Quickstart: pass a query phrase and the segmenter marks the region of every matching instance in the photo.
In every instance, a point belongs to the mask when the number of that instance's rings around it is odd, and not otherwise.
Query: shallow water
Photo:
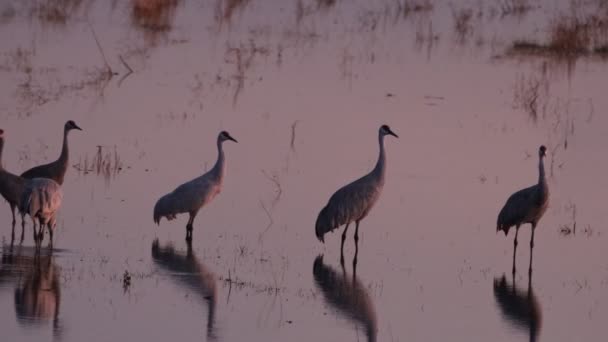
[[[70,132],[70,159],[53,252],[35,253],[28,221],[23,244],[12,244],[9,205],[0,205],[2,256],[0,272],[0,331],[11,341],[52,340],[75,341],[143,340],[294,341],[325,340],[454,341],[602,341],[608,307],[604,193],[608,164],[603,157],[608,125],[605,86],[608,65],[601,58],[583,57],[565,62],[548,57],[505,57],[512,41],[523,37],[546,38],[546,26],[555,15],[569,8],[567,3],[532,2],[537,7],[521,16],[503,16],[495,3],[433,1],[434,9],[398,16],[394,1],[319,2],[249,1],[231,11],[230,3],[175,1],[158,13],[147,14],[134,9],[137,2],[60,0],[48,2],[0,1],[0,116],[6,139],[2,165],[16,173],[58,157],[63,123],[71,118],[84,130]],[[381,198],[361,226],[356,271],[353,266],[353,227],[346,239],[344,268],[340,265],[340,231],[327,235],[322,245],[313,234],[316,216],[335,190],[371,169],[377,158],[377,129],[386,122],[401,138],[386,137],[387,179]],[[222,193],[196,217],[192,247],[184,241],[187,216],[153,225],[152,208],[159,197],[213,166],[216,156],[215,138],[224,128],[240,142],[224,144],[228,167]],[[513,235],[496,234],[496,215],[510,194],[537,181],[537,150],[541,143],[550,148],[546,163],[552,202],[536,231],[532,278],[528,277],[530,227],[520,230],[516,277],[511,278]],[[474,14],[463,34],[455,29],[454,13],[470,9]],[[523,101],[537,83],[536,114]],[[102,52],[115,75],[107,74]],[[61,6],[62,11],[50,11],[44,4]]]

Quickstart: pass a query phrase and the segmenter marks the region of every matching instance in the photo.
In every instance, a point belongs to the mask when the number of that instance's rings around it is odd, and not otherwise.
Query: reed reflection
[[[493,284],[494,296],[498,307],[502,313],[504,320],[519,330],[528,331],[529,341],[537,341],[541,328],[542,318],[541,307],[534,293],[531,283],[531,276],[529,273],[528,282],[528,289],[524,290],[518,287],[515,282],[515,274],[514,274],[510,285],[504,273],[501,277],[494,278]]]
[[[202,301],[206,302],[208,309],[208,313],[206,327],[207,340],[217,340],[216,328],[214,327],[217,298],[216,279],[214,274],[202,263],[198,260],[193,251],[191,243],[187,243],[187,252],[182,252],[176,251],[172,244],[161,246],[157,238],[152,243],[152,257],[155,263],[167,271],[173,280],[180,286],[197,294]]]
[[[371,298],[363,285],[356,275],[356,262],[353,262],[353,271],[352,278],[348,277],[345,270],[344,263],[341,263],[341,273],[335,270],[330,266],[323,263],[323,255],[320,255],[315,258],[313,265],[313,274],[315,282],[318,287],[322,292],[326,303],[337,310],[337,312],[365,330],[367,341],[376,341],[377,333],[377,319],[373,303]]]
[[[19,324],[26,328],[37,328],[45,326],[52,321],[53,335],[58,338],[62,336],[62,327],[59,316],[61,298],[60,281],[59,283],[60,268],[54,263],[54,258],[51,251],[47,254],[39,252],[35,248],[19,246],[3,248],[0,273],[0,284],[15,283],[14,300],[16,317]]]

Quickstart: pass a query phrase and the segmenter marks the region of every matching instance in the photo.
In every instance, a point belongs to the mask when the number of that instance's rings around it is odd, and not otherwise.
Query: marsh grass
[[[545,43],[529,40],[517,40],[511,46],[508,53],[518,55],[539,55],[567,59],[571,59],[583,56],[596,55],[605,55],[608,49],[608,13],[605,18],[601,18],[594,14],[591,15],[581,16],[576,13],[569,15],[560,15],[550,21],[548,32],[548,39]]]
[[[134,26],[142,30],[148,43],[152,44],[156,44],[160,38],[165,37],[168,32],[172,30],[176,9],[182,0],[132,0],[131,21]]]
[[[123,168],[123,163],[118,153],[116,145],[111,149],[98,145],[96,152],[91,158],[86,154],[84,158],[80,158],[78,163],[74,165],[74,168],[84,175],[92,173],[103,176],[106,179],[116,176]]]
[[[521,17],[526,14],[534,8],[531,4],[529,0],[498,0],[497,4],[500,14],[502,18],[506,17],[511,16]]]
[[[29,14],[30,18],[37,18],[42,24],[46,24],[54,26],[65,26],[68,22],[78,11],[82,6],[84,2],[83,0],[46,0],[42,1],[30,1],[32,5],[29,10]]]

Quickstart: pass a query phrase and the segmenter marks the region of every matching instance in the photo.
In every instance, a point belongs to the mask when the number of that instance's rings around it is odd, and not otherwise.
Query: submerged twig
[[[106,57],[102,47],[99,41],[95,31],[93,27],[90,23],[91,22],[87,22],[91,31],[93,35],[93,37],[99,50],[107,70],[107,74],[108,74],[110,78],[115,75],[118,75],[112,69],[109,64]]]
[[[120,86],[125,79],[129,76],[134,73],[133,69],[129,66],[123,58],[122,55],[118,55],[119,59],[123,65],[127,68],[128,72],[124,75],[122,76],[118,82],[118,86],[120,87]]]
[[[291,139],[290,144],[291,150],[295,152],[295,133],[296,127],[299,121],[300,120],[296,120],[291,126]]]

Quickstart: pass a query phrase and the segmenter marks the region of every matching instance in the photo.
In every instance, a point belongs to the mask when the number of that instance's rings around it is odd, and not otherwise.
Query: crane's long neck
[[[212,169],[209,171],[213,174],[220,179],[223,177],[225,165],[225,160],[222,141],[221,141],[219,137],[218,136],[217,145],[218,153],[218,157],[216,162]]]
[[[64,129],[63,143],[61,152],[60,156],[58,160],[59,164],[67,168],[69,151],[68,150],[68,132],[70,132],[66,129]]]
[[[545,199],[548,195],[548,186],[545,173],[544,161],[544,157],[540,155],[539,160],[539,177],[538,184],[541,191],[541,197]]]
[[[380,134],[379,135],[379,154],[377,162],[375,167],[372,171],[371,173],[374,177],[376,179],[381,183],[385,182],[384,181],[386,160],[384,144],[384,135]]]
[[[545,174],[544,161],[544,157],[540,156],[542,157],[539,157],[539,177],[538,184],[541,185],[546,186],[547,183]]]

